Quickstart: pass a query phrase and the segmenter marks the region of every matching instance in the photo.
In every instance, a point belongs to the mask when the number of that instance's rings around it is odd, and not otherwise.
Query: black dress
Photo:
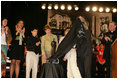
[[[18,35],[16,35],[12,42],[11,51],[10,55],[10,59],[23,60],[24,54],[24,40],[22,36],[22,45],[19,45],[19,39],[18,39],[20,35],[19,33]]]

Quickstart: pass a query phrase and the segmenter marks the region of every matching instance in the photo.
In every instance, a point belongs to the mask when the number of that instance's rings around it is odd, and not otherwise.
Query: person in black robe
[[[80,70],[80,72],[83,78],[87,77],[85,78],[91,77],[91,34],[89,30],[88,29],[87,23],[86,22],[84,18],[80,16],[73,24],[71,30],[69,32],[62,41],[59,45],[59,46],[55,54],[49,58],[49,61],[52,61],[63,56],[70,51],[70,50],[76,43],[77,47],[77,64]]]
[[[105,46],[105,48],[104,52],[103,57],[106,61],[106,65],[107,71],[106,76],[107,78],[111,78],[112,77],[111,74],[111,45],[115,40],[117,37],[116,23],[114,22],[110,22],[109,25],[109,31],[108,32],[104,34],[104,39],[103,37],[102,42]]]

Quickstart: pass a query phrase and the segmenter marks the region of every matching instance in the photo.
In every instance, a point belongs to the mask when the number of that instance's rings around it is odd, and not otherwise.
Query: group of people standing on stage
[[[34,26],[31,30],[31,36],[28,37],[28,39],[25,35],[25,32],[24,21],[19,19],[15,27],[15,34],[16,35],[12,36],[9,28],[7,25],[8,20],[5,17],[2,21],[1,32],[1,77],[4,76],[5,76],[6,70],[7,51],[10,50],[11,51],[10,56],[11,61],[10,70],[10,76],[12,79],[14,71],[17,79],[19,77],[20,67],[20,63],[23,58],[24,60],[24,51],[26,51],[26,78],[30,78],[30,73],[32,69],[32,77],[35,78],[37,77],[38,67],[39,57],[42,57],[42,64],[46,63],[48,58],[50,62],[51,61],[52,61],[56,58],[58,58],[65,55],[65,56],[62,61],[66,61],[67,59],[67,77],[70,78],[80,78],[84,77],[86,78],[91,77],[91,54],[92,56],[91,34],[88,28],[88,25],[86,21],[83,17],[80,16],[78,20],[73,24],[72,28],[66,28],[64,33],[65,35],[64,36],[60,38],[59,43],[56,35],[52,34],[51,29],[52,28],[48,25],[45,25],[43,30],[44,30],[46,34],[41,37],[42,38],[38,37],[38,31],[41,31],[35,27]],[[100,44],[99,43],[97,47],[95,47],[98,53],[97,55],[98,61],[102,64],[106,63],[107,68],[108,72],[107,77],[110,77],[110,72],[111,65],[110,60],[111,62],[110,52],[110,48],[111,44],[117,37],[117,35],[115,31],[116,29],[116,23],[114,22],[110,22],[109,27],[110,32],[106,33]],[[52,49],[51,42],[54,41],[56,42],[56,55],[55,53],[52,57]],[[11,46],[10,49],[9,48],[9,46]],[[26,49],[23,48],[27,47],[26,48]],[[109,36],[110,34],[110,38]]]
[[[50,57],[51,55],[51,45],[50,45],[53,40],[55,39],[55,40],[58,46],[58,43],[56,35],[52,34],[51,31],[51,27],[49,25],[45,25],[44,30],[46,33],[46,35],[42,36],[42,40],[41,41],[39,37],[38,36],[38,29],[35,27],[31,29],[31,36],[26,39],[25,32],[24,21],[22,20],[18,20],[18,21],[15,27],[16,33],[15,31],[15,36],[12,36],[10,30],[7,25],[8,20],[5,17],[2,21],[1,34],[1,64],[2,67],[0,68],[2,69],[1,72],[1,77],[4,76],[5,76],[6,70],[7,51],[10,45],[11,45],[10,50],[10,57],[11,61],[10,70],[10,75],[11,79],[13,76],[14,70],[15,72],[16,78],[20,77],[19,76],[20,66],[21,59],[22,60],[24,59],[24,55],[25,47],[26,46],[27,53],[26,54],[26,77],[29,78],[30,76],[30,72],[32,68],[32,77],[35,78],[37,77],[38,65],[39,57],[43,56],[42,57],[42,64],[45,63],[46,63],[46,59]],[[26,44],[26,45],[23,44],[27,43]]]
[[[23,20],[19,20],[17,23],[16,28],[16,32],[14,37],[13,35],[12,37],[11,32],[8,26],[7,25],[8,21],[5,17],[4,19],[2,19],[1,34],[1,48],[2,46],[1,50],[1,54],[3,54],[1,58],[1,67],[3,67],[1,71],[1,77],[4,76],[5,76],[6,72],[6,65],[7,55],[7,51],[9,50],[13,53],[9,53],[11,54],[10,57],[11,61],[10,70],[10,77],[12,78],[14,72],[15,70],[16,78],[20,77],[19,76],[20,67],[20,63],[24,56],[24,47],[25,31],[24,24]],[[9,47],[12,46],[11,48]]]

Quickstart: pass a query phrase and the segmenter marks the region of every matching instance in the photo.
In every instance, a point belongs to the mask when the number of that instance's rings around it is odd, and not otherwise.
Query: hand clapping
[[[1,33],[2,35],[5,31],[6,34],[8,34],[8,27],[7,26],[4,28],[2,28],[2,33]]]
[[[106,41],[110,41],[112,40],[108,37],[106,36],[104,37]]]
[[[39,46],[40,42],[40,41],[36,43],[36,46]]]

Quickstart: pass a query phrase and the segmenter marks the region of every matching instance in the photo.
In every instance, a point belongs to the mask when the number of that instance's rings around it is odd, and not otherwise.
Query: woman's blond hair
[[[47,24],[45,25],[43,30],[46,31],[44,30],[50,29],[51,31],[51,29],[50,25]]]

